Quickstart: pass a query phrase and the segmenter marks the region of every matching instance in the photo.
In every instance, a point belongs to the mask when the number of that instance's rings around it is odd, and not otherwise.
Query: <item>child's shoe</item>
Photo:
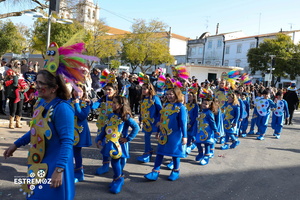
[[[225,144],[219,148],[222,150],[226,150],[229,149],[229,144]]]
[[[173,181],[177,180],[179,177],[180,173],[179,169],[175,169],[177,170],[173,169],[169,177],[168,176],[168,180]]]
[[[154,170],[153,168],[152,172],[148,173],[149,174],[144,175],[145,178],[152,181],[156,181],[158,178],[160,171],[158,170]]]

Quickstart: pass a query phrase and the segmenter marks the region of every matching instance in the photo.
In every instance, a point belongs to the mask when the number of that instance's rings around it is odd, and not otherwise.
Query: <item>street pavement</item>
[[[127,163],[124,170],[125,178],[125,183],[120,194],[111,194],[108,187],[113,175],[112,169],[107,173],[101,176],[94,175],[96,170],[102,163],[100,153],[95,144],[87,148],[83,148],[83,160],[85,172],[85,181],[76,184],[76,200],[89,199],[89,200],[116,199],[158,199],[162,200],[167,199],[180,199],[245,200],[263,199],[264,200],[300,200],[300,112],[296,111],[294,119],[294,125],[284,127],[282,135],[280,139],[274,139],[272,128],[268,128],[266,137],[264,141],[256,140],[256,135],[251,135],[245,138],[240,138],[241,143],[236,149],[222,150],[217,148],[221,145],[216,145],[215,157],[206,166],[202,166],[194,160],[197,153],[195,149],[187,158],[181,159],[180,178],[174,182],[166,180],[171,171],[166,168],[166,164],[170,161],[170,157],[165,157],[158,180],[153,182],[147,181],[143,176],[152,171],[155,155],[150,163],[142,164],[137,161],[136,157],[141,155],[143,151],[143,135],[141,131],[131,143],[130,149],[131,157]],[[14,184],[14,176],[26,176],[26,158],[28,150],[28,146],[19,148],[11,158],[4,160],[2,155],[4,150],[19,137],[29,130],[29,126],[24,124],[22,129],[8,129],[8,123],[6,127],[0,127],[0,200],[5,200],[10,199],[17,200],[25,198],[19,190],[19,185]],[[96,137],[96,125],[94,121],[89,123],[93,139]],[[0,120],[0,125],[5,126],[4,120]],[[157,142],[152,137],[155,147]],[[24,122],[29,119],[24,118]]]

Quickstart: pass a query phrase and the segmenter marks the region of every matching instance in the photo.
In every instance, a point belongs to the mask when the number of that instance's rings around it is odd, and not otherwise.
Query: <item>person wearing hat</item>
[[[292,121],[295,108],[296,109],[298,109],[299,101],[299,99],[296,92],[297,91],[296,84],[294,83],[292,83],[290,87],[287,88],[287,92],[284,95],[283,99],[287,101],[288,105],[289,115],[290,113],[289,122],[286,118],[285,125],[290,124],[288,125],[293,125]]]

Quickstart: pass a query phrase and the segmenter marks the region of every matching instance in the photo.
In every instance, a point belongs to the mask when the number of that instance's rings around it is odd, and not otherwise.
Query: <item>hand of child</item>
[[[183,145],[187,144],[187,138],[182,138],[182,145]]]
[[[214,133],[219,136],[220,136],[220,133],[218,132]]]
[[[119,139],[120,143],[122,143],[123,144],[128,142],[129,141],[125,138],[121,138]]]
[[[101,144],[102,146],[102,141],[100,139],[96,144],[98,149],[99,147],[100,149]]]

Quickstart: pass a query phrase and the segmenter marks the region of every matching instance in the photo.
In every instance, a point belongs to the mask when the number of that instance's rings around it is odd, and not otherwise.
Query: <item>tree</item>
[[[50,42],[55,41],[59,46],[63,46],[77,33],[81,31],[79,30],[83,30],[83,26],[78,22],[75,20],[73,20],[73,24],[68,24],[52,23],[51,26],[51,37]],[[46,52],[47,31],[48,20],[42,18],[38,18],[34,25],[33,35],[32,42],[32,48],[43,54],[44,53]],[[79,41],[74,41],[77,42],[81,42]]]
[[[121,40],[123,45],[122,52],[122,58],[126,63],[131,63],[131,67],[133,72],[134,72],[138,66],[144,73],[154,65],[157,65],[165,63],[174,63],[174,58],[170,55],[169,51],[168,42],[164,35],[167,25],[160,21],[152,20],[148,23],[144,20],[136,20],[136,24],[135,22],[132,26],[133,33],[128,34]]]
[[[0,21],[0,55],[2,55],[8,52],[21,53],[23,49],[27,48],[26,47],[26,44],[22,41],[25,41],[25,39],[16,25],[14,25],[11,21],[7,20],[9,21]],[[24,27],[23,27],[24,29],[26,28]]]
[[[293,81],[297,75],[300,75],[299,64],[299,45],[295,45],[292,40],[290,36],[283,34],[279,34],[273,39],[265,39],[264,42],[260,43],[258,48],[253,48],[249,50],[247,55],[248,57],[249,66],[253,74],[256,71],[261,71],[265,73],[268,72],[268,69],[271,65],[271,55],[275,55],[275,62],[273,74],[276,76],[286,76],[287,73]]]
[[[87,30],[85,34],[86,34],[85,39],[87,54],[90,55],[96,56],[101,59],[100,60],[102,64],[104,64],[109,63],[110,59],[112,59],[117,58],[120,50],[120,44],[117,39],[116,37],[112,37],[108,35],[107,36],[108,28],[103,21],[97,21],[93,26],[92,30]]]

